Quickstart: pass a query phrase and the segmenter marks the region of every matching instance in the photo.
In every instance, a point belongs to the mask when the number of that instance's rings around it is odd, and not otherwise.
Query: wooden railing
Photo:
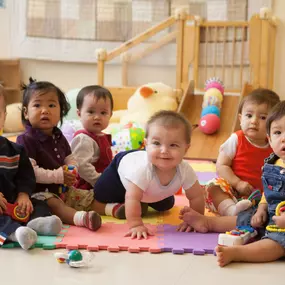
[[[181,91],[185,91],[190,80],[194,80],[196,89],[202,88],[206,79],[215,76],[221,78],[224,82],[227,91],[240,92],[244,83],[248,82],[255,87],[260,86],[269,88],[273,88],[274,66],[274,57],[276,26],[276,21],[271,18],[262,18],[258,15],[253,16],[249,22],[213,22],[201,21],[201,19],[192,15],[188,15],[182,10],[174,16],[169,18],[164,21],[109,52],[102,50],[98,52],[98,84],[104,85],[104,75],[105,63],[112,60],[118,56],[122,57],[122,86],[128,86],[128,70],[129,64],[139,60],[147,56],[155,51],[171,42],[176,41],[176,88]],[[155,35],[167,29],[165,35],[155,42],[148,42],[143,50],[139,52],[130,52],[131,49],[148,40]]]

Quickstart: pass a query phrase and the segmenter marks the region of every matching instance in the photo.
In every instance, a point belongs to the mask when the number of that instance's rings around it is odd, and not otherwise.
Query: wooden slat
[[[244,61],[243,63],[244,59],[244,43],[245,29],[247,28],[243,27],[242,28],[242,39],[241,54],[240,69],[240,86],[242,86],[243,82],[243,69]]]
[[[249,58],[251,65],[251,82],[254,87],[258,87],[259,86],[260,78],[260,55],[261,57],[260,50],[261,52],[260,47],[262,45],[261,34],[261,21],[258,16],[257,18],[256,16],[251,18],[249,26],[250,28],[250,32],[249,43],[250,47],[249,54]]]
[[[122,65],[122,86],[124,86],[124,87],[128,85],[128,62],[125,60],[123,60]]]
[[[269,79],[268,75],[269,67],[269,51],[271,43],[270,42],[269,27],[270,23],[266,20],[262,20],[261,23],[261,32],[262,44],[260,47],[261,51],[260,52],[260,81],[259,85],[262,87],[267,88]]]
[[[183,50],[182,71],[182,80],[181,89],[186,90],[188,86],[189,82],[189,66],[194,63],[196,55],[195,52],[197,39],[196,38],[196,33],[197,29],[194,21],[185,21],[184,30]]]
[[[269,71],[269,78],[268,87],[269,89],[273,89],[274,77],[274,72],[275,54],[276,36],[276,27],[275,25],[271,25],[270,30],[270,46],[269,57],[269,65],[270,67],[268,73]]]
[[[199,81],[199,67],[200,49],[200,35],[201,29],[200,31],[200,26],[196,25],[198,26],[195,26],[195,39],[194,56],[194,66],[193,64],[194,72],[194,81],[196,84],[197,85]]]
[[[102,60],[98,60],[97,65],[97,73],[98,83],[96,84],[100,85],[104,85],[104,61]]]
[[[208,57],[208,47],[207,42],[208,44],[209,27],[207,25],[206,27],[206,33],[205,48],[205,80],[207,80],[207,69],[208,59],[207,61]]]
[[[225,64],[226,48],[226,42],[227,32],[227,28],[228,27],[224,26],[224,32],[223,47],[223,56],[222,71],[222,79],[224,83],[225,81]]]
[[[107,61],[109,61],[137,45],[150,38],[159,32],[173,25],[176,21],[174,17],[171,17],[153,27],[131,39],[112,51],[107,55]]]
[[[231,86],[234,87],[234,63],[235,57],[236,41],[236,27],[233,27],[234,31],[232,43],[232,60],[231,75]]]
[[[183,50],[184,32],[184,20],[180,19],[177,23],[177,36],[176,45],[177,43],[176,52],[176,87],[177,89],[181,88],[182,80],[183,61]]]
[[[226,27],[244,27],[242,26],[246,27],[248,26],[248,22],[242,22],[236,21],[238,22],[234,22],[228,21],[230,22],[220,21],[210,21],[208,22],[202,22],[201,25],[203,27]]]
[[[214,43],[215,41],[214,48],[214,76],[216,76],[216,62],[217,52],[217,48],[218,32],[218,26],[215,27],[215,32]]]

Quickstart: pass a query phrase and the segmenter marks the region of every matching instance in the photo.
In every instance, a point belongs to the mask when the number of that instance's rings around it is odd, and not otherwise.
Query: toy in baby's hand
[[[129,99],[127,105],[127,110],[122,110],[114,111],[110,122],[117,123],[124,125],[130,122],[135,122],[143,126],[152,115],[156,112],[162,110],[169,110],[176,111],[178,106],[178,101],[177,94],[176,90],[162,83],[159,82],[155,83],[149,83],[142,86],[138,88],[135,92]]]
[[[281,216],[279,215],[284,214],[285,210],[285,201],[281,201],[283,202],[280,202],[277,206],[275,210],[275,216]],[[270,232],[285,232],[285,228],[279,228],[277,225],[273,224],[269,224],[271,225],[267,225],[266,230]]]
[[[20,222],[27,222],[29,219],[30,214],[21,214],[19,210],[19,206],[16,202],[15,204],[7,203],[6,206],[7,208],[5,212],[4,213],[5,215],[9,215],[13,219]]]
[[[211,78],[206,81],[205,88],[205,93],[203,99],[201,117],[199,124],[199,127],[202,132],[206,134],[212,134],[216,132],[220,127],[220,109],[222,105],[224,92],[224,88],[223,83],[220,79],[216,78]]]
[[[65,192],[67,192],[68,188],[68,186],[64,184],[60,186],[59,191],[60,197],[63,201],[65,197]],[[64,171],[68,171],[72,173],[76,176],[77,176],[77,170],[75,166],[73,165],[67,165],[69,166],[64,166]]]
[[[59,263],[67,263],[70,267],[77,268],[82,267],[89,266],[93,258],[93,254],[89,252],[87,252],[83,254],[80,251],[76,250],[72,250],[67,253],[65,253],[59,252],[54,254],[54,255]]]

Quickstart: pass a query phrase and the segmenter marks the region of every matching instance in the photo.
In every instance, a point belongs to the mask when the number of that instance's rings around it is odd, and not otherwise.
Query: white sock
[[[23,227],[20,227],[12,234],[8,237],[9,239],[15,242],[18,242],[22,248],[26,250],[28,249],[36,243],[37,239],[37,233],[33,230],[31,228],[22,226]]]
[[[62,228],[62,222],[59,217],[58,217],[55,215],[46,217],[41,217],[31,220],[27,225],[27,226],[37,232],[37,234],[51,236],[59,234]]]
[[[105,207],[105,215],[108,216],[113,216],[113,210],[115,206],[119,205],[119,203],[107,203]]]
[[[241,212],[246,210],[252,206],[252,202],[249,200],[247,199],[246,199],[239,201],[236,205],[236,211],[235,215],[239,214]]]
[[[220,203],[218,207],[218,211],[220,215],[225,216],[235,216],[236,214],[236,205],[232,199],[226,199]]]
[[[85,216],[87,213],[86,211],[77,211],[74,216],[73,221],[74,221],[74,225],[79,226],[84,226],[84,222]]]

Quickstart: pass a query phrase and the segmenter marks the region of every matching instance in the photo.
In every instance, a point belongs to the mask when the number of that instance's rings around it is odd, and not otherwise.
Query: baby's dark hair
[[[62,125],[62,123],[63,117],[67,115],[70,109],[70,105],[67,100],[62,90],[50,82],[44,81],[37,81],[30,77],[29,79],[29,83],[28,85],[22,84],[23,95],[21,116],[22,122],[25,126],[28,122],[25,118],[24,113],[24,107],[27,108],[31,98],[34,93],[37,92],[43,94],[47,93],[48,92],[54,92],[57,94],[60,107],[60,121]]]
[[[272,123],[275,121],[280,120],[284,115],[285,117],[285,101],[281,101],[281,102],[274,106],[269,115],[267,118],[266,123],[266,130],[268,135],[270,136],[270,132]]]
[[[113,104],[113,99],[112,95],[109,90],[101,86],[97,85],[91,85],[89,86],[83,87],[79,92],[76,100],[77,108],[79,111],[82,107],[85,96],[91,94],[98,100],[102,98],[106,101],[107,98],[109,98],[111,103],[111,111],[113,111],[113,107],[114,103]]]
[[[263,104],[267,104],[269,110],[271,110],[276,104],[280,102],[280,99],[278,95],[273,91],[269,89],[263,88],[259,88],[254,90],[250,93],[250,94],[244,97],[240,104],[238,109],[238,113],[241,114],[242,112],[242,110],[245,104],[249,102],[258,104],[259,105]]]
[[[183,115],[173,111],[165,110],[164,110],[156,112],[147,122],[146,127],[146,138],[148,138],[149,133],[151,125],[153,124],[157,124],[161,125],[165,127],[176,127],[183,126],[185,131],[185,135],[186,143],[190,145],[191,137],[191,125],[189,122]]]
[[[4,110],[6,113],[6,93],[4,88],[0,83],[0,99],[2,97],[4,101]]]

